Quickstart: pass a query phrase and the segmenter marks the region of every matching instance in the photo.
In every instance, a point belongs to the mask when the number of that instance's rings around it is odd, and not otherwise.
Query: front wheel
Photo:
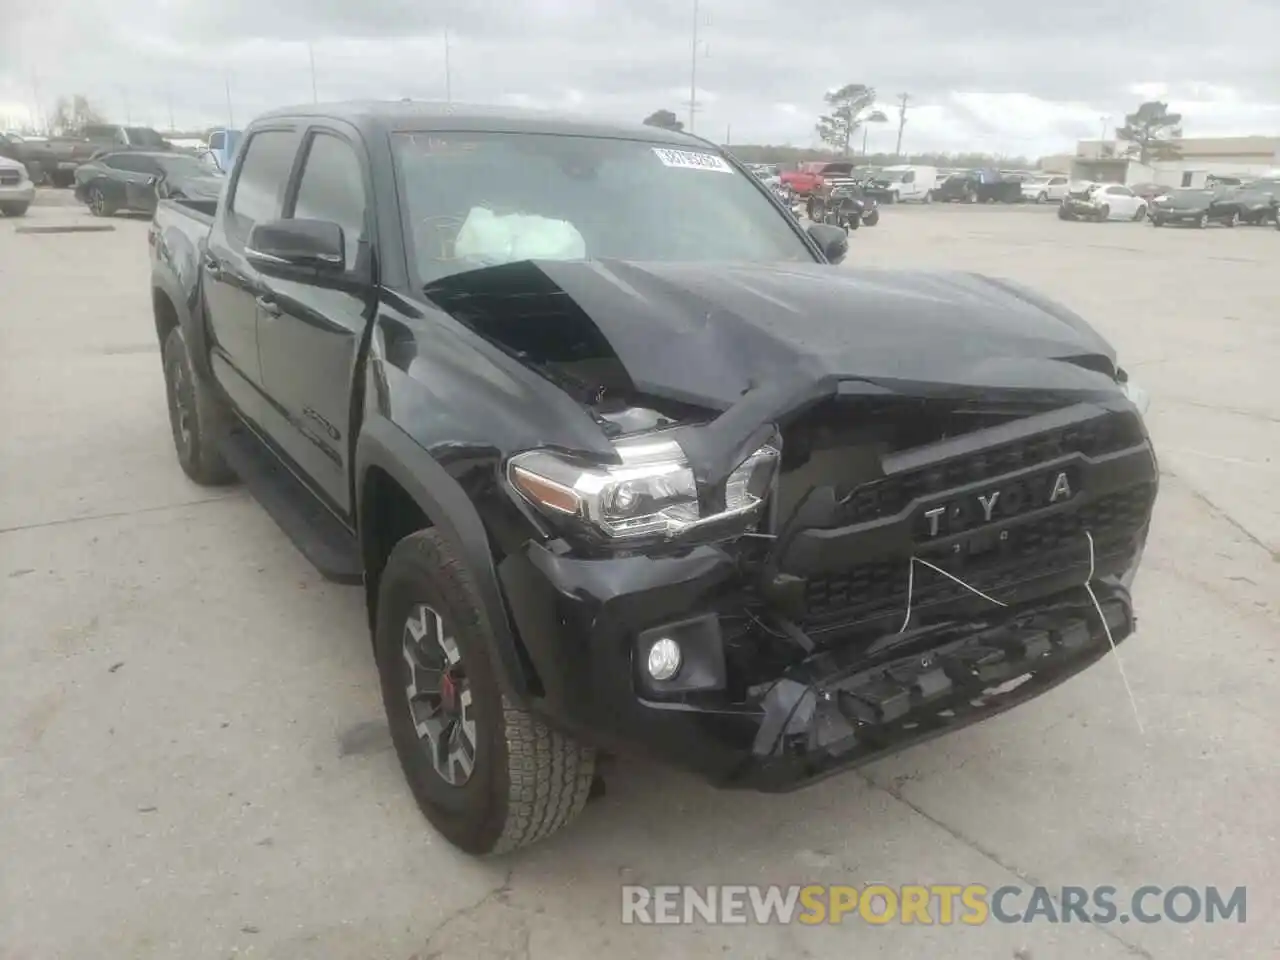
[[[29,202],[12,202],[0,204],[0,213],[9,217],[20,217],[25,216],[29,207]]]
[[[1195,222],[1196,228],[1203,229],[1207,227],[1208,223],[1208,218],[1207,214],[1201,214]]]
[[[878,209],[874,209],[862,219],[862,223],[867,226],[875,226],[880,220]]]
[[[1035,202],[1043,204],[1048,201],[1048,197],[1047,193],[1042,191],[1038,195]]]
[[[1225,222],[1225,226],[1232,228],[1237,227],[1240,221],[1239,213],[1233,211]]]
[[[1098,222],[1104,222],[1110,219],[1110,210],[1109,206],[1105,205],[1098,210],[1096,218]]]
[[[1147,211],[1146,206],[1140,204],[1137,208],[1133,217],[1133,222],[1141,222],[1146,217]]]
[[[447,538],[431,528],[409,535],[394,546],[380,575],[375,633],[375,650],[385,708],[394,745],[406,779],[423,814],[446,839],[469,854],[483,855],[507,852],[546,837],[576,818],[587,802],[595,772],[595,753],[510,702],[501,690],[487,652],[485,618],[469,568]]]
[[[1152,217],[1151,222],[1153,227],[1164,227],[1165,222],[1162,218],[1158,217]]]

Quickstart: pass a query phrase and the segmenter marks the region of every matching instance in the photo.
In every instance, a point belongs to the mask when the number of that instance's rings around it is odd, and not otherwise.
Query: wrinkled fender
[[[491,663],[505,693],[519,704],[528,700],[528,684],[505,607],[483,521],[466,492],[432,456],[400,428],[382,415],[370,412],[356,441],[355,474],[358,511],[364,512],[363,492],[369,468],[376,466],[393,478],[413,499],[437,530],[449,539],[464,560],[477,590],[488,629],[483,632]],[[359,529],[365,529],[364,516],[359,516]]]

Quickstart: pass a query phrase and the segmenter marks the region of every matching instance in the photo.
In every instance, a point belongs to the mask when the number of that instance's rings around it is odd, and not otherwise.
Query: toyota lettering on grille
[[[977,493],[963,496],[922,511],[917,524],[918,533],[927,540],[955,535],[1070,499],[1074,496],[1077,486],[1069,471],[1063,470],[1012,482]]]

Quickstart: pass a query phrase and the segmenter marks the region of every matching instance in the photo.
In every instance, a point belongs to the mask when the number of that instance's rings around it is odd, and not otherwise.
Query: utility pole
[[[1103,147],[1107,138],[1107,130],[1110,120],[1110,116],[1100,116],[1101,128],[1101,132],[1099,149],[1098,154],[1100,158],[1103,154]]]
[[[691,62],[688,130],[691,134],[694,130],[694,119],[696,107],[696,71],[698,44],[699,10],[699,0],[693,0],[693,20],[691,46]]]
[[[128,93],[126,88],[122,86],[120,89],[120,94],[124,108],[126,123],[127,124],[131,125],[132,121]]]
[[[46,133],[51,133],[52,131],[48,129],[48,124],[44,122],[40,91],[39,79],[38,74],[33,71],[31,78],[34,100],[34,107],[35,111],[32,116],[32,122],[36,131]]]
[[[234,121],[229,74],[224,75],[224,82],[228,115],[228,129],[234,129]]]
[[[896,147],[895,150],[895,158],[900,159],[902,154],[902,141],[906,118],[907,105],[911,95],[902,92],[899,96],[899,123]]]
[[[452,100],[449,27],[447,22],[444,28],[444,59],[445,71],[446,103],[451,104]]]
[[[313,103],[318,103],[315,60],[314,47],[314,43],[309,41],[308,48],[310,67],[310,73],[313,99]]]
[[[731,124],[727,124],[726,128],[725,147],[731,145]]]

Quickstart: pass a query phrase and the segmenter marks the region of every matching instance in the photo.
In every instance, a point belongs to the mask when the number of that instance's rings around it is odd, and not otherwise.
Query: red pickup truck
[[[824,185],[824,178],[830,176],[848,177],[854,168],[853,162],[843,161],[830,162],[826,161],[809,161],[800,164],[797,170],[785,172],[780,175],[781,182],[787,185],[797,194],[805,196]]]

